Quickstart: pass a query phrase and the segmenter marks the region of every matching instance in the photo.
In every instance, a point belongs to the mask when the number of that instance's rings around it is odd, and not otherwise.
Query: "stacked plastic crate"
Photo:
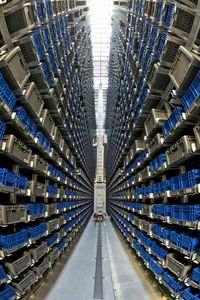
[[[154,275],[160,283],[167,288],[167,294],[180,299],[199,299],[199,291],[198,270],[200,248],[199,233],[200,216],[199,211],[200,174],[199,153],[199,80],[200,60],[198,52],[199,42],[199,30],[200,20],[198,14],[200,2],[187,1],[130,1],[130,6],[127,15],[128,22],[124,39],[124,51],[121,83],[119,85],[117,103],[113,124],[118,124],[118,128],[113,130],[117,133],[115,143],[115,150],[108,149],[108,161],[112,162],[107,192],[108,196],[108,211],[128,241],[147,267]],[[115,9],[120,11],[121,7]]]
[[[68,1],[35,1],[23,3],[11,1],[3,6],[6,27],[2,28],[0,38],[2,49],[0,60],[0,153],[1,157],[0,172],[0,191],[2,199],[0,209],[0,254],[1,258],[0,281],[1,286],[0,293],[0,299],[14,299],[29,294],[38,281],[46,277],[49,269],[58,260],[60,255],[91,215],[93,208],[93,190],[92,183],[93,165],[92,156],[93,152],[87,125],[87,118],[84,107],[83,86],[77,67],[80,57],[87,63],[80,61],[79,70],[84,74],[91,52],[81,52],[76,62],[78,48],[73,47],[74,43],[78,40],[78,36],[72,33],[79,30],[87,35],[89,46],[90,42],[89,32],[84,29],[88,15],[88,5],[80,6],[79,0],[72,9],[68,10]],[[6,28],[10,35],[6,39],[4,33]]]

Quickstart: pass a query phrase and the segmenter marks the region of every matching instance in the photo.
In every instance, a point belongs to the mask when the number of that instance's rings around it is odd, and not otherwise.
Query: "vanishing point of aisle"
[[[55,266],[54,271],[48,277],[45,284],[40,287],[36,295],[31,299],[38,300],[102,300],[158,300],[162,298],[161,294],[150,282],[138,264],[121,242],[110,220],[95,224],[91,218],[73,252],[69,254],[64,254],[59,264]]]

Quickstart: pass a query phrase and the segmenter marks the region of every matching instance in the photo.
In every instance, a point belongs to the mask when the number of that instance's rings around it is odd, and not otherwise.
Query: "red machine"
[[[97,212],[96,211],[93,215],[94,221],[97,222],[102,222],[106,216],[106,214],[101,211]]]

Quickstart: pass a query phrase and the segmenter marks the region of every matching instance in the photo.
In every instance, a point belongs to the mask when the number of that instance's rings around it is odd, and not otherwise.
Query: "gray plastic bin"
[[[0,71],[8,84],[10,88],[18,94],[22,94],[22,90],[28,79],[30,75],[30,74],[29,70],[26,64],[20,49],[19,47],[16,47],[0,57]]]
[[[192,136],[187,136],[185,135],[168,149],[165,154],[166,154],[166,158],[168,166],[169,165],[171,165],[175,163],[184,158],[195,151],[196,149],[195,138]]]
[[[66,143],[64,139],[61,140],[60,148],[65,156],[66,156],[66,153],[68,148]]]
[[[151,109],[156,108],[159,103],[161,99],[161,95],[160,95],[149,93],[147,96],[147,97],[144,103],[141,108],[141,113],[144,114],[149,114],[151,110]],[[144,95],[140,96],[143,97],[143,96]]]
[[[49,111],[50,112],[57,112],[59,105],[59,100],[56,94],[54,89],[52,87],[50,91],[48,94],[43,95],[43,99],[45,104],[45,109],[46,107]]]
[[[31,246],[30,252],[32,256],[34,261],[36,262],[43,256],[48,252],[47,242],[43,241],[39,244],[35,244],[32,248]]]
[[[60,163],[61,159],[61,158],[57,151],[53,148],[51,148],[50,156],[51,156],[54,161],[58,164]]]
[[[52,249],[48,256],[49,259],[51,264],[52,265],[59,256],[59,252],[58,247],[57,249],[56,247]]]
[[[48,258],[48,257],[45,258],[41,261],[43,262],[41,262],[35,266],[33,267],[33,271],[34,271],[37,277],[38,278],[42,277],[43,273],[50,267],[50,262]]]
[[[38,171],[43,172],[41,173],[47,174],[48,172],[48,163],[44,160],[38,155],[33,155],[31,161],[31,167],[32,167]]]
[[[49,216],[53,214],[56,214],[57,212],[57,207],[56,203],[48,203],[50,204],[46,204],[45,207],[46,209],[45,210],[47,215]]]
[[[55,126],[53,136],[53,140],[60,149],[61,146],[62,136],[58,128]]]
[[[150,216],[152,212],[152,205],[146,204],[142,204],[142,214],[145,215]]]
[[[57,234],[58,240],[61,241],[65,235],[65,231],[64,228],[61,228],[59,232]]]
[[[25,222],[27,219],[27,213],[26,206],[24,205],[0,205],[0,221],[1,225],[6,225],[13,224],[21,222]]]
[[[47,229],[48,233],[50,233],[56,229],[57,229],[57,228],[59,224],[59,219],[55,218],[57,219],[53,219],[46,222]]]
[[[29,165],[31,160],[32,154],[32,153],[31,149],[27,147],[24,143],[19,140],[13,135],[5,135],[3,139],[3,143],[2,147],[5,151],[18,160],[25,163]]]
[[[33,34],[29,34],[19,39],[15,44],[15,45],[20,47],[21,50],[23,55],[26,62],[29,67],[32,67],[40,63],[40,58],[38,55],[38,54],[34,41]]]
[[[35,117],[37,122],[41,114],[44,104],[44,103],[40,94],[35,84],[36,83],[30,82],[26,87],[26,88],[25,92],[22,97],[21,97],[17,100],[19,104],[23,104],[24,107],[29,115],[33,117],[33,121]]]
[[[28,2],[23,4],[24,3],[14,5],[14,6],[5,12],[5,19],[8,27],[9,33],[10,33],[12,38],[17,37],[19,37],[29,32],[36,25],[36,21],[35,16],[34,7],[31,2],[29,4]]]
[[[162,94],[166,89],[168,85],[170,80],[169,73],[169,69],[162,66],[158,64],[154,64],[150,74],[149,73],[148,83],[151,90],[151,92],[157,93],[161,93]]]
[[[5,262],[5,265],[12,277],[16,277],[26,269],[31,266],[32,263],[31,256],[30,252],[25,251],[19,255],[16,254],[11,256],[11,258],[7,258]]]
[[[44,109],[41,114],[41,123],[48,134],[52,137],[53,137],[55,124],[52,118],[47,109]]]
[[[47,80],[41,65],[38,65],[37,68],[32,68],[30,69],[31,73],[30,77],[30,81],[33,81],[35,84],[37,88],[41,94],[45,94],[49,92],[50,88],[49,84]]]
[[[138,154],[142,152],[145,148],[145,142],[142,140],[135,140],[133,143],[131,151],[132,149],[133,153],[131,153],[131,157],[130,158],[132,159],[136,153],[137,154]]]
[[[64,159],[61,158],[60,161],[60,166],[65,170],[66,170],[68,165],[67,164]]]
[[[200,147],[200,123],[196,125],[193,130],[195,135],[196,143],[198,150]]]
[[[152,223],[151,223],[147,220],[142,220],[141,223],[140,228],[141,226],[141,230],[145,231],[146,233],[150,234],[152,230]]]
[[[179,278],[182,280],[187,276],[192,268],[192,263],[191,265],[190,261],[183,259],[185,260],[180,260],[180,255],[178,254],[174,254],[170,253],[172,254],[168,254],[166,260],[166,267]]]
[[[142,181],[149,178],[151,176],[150,167],[148,166],[146,167],[140,171],[140,175],[139,176],[141,181]]]
[[[33,180],[34,181],[29,181],[29,184],[28,185],[31,192],[31,195],[37,197],[45,197],[46,193],[46,189],[44,184]]]
[[[185,45],[185,41],[171,34],[168,34],[166,38],[165,47],[163,52],[160,58],[160,61],[162,65],[169,67],[171,67],[176,56],[180,46],[184,46]],[[161,31],[160,38],[162,37],[162,33]]]
[[[156,109],[152,109],[152,110],[147,119],[144,125],[145,125],[145,130],[147,138],[149,138],[155,134],[157,130],[161,129],[161,128],[164,123],[168,118],[166,112],[161,110]]]
[[[193,79],[197,71],[199,70],[200,66],[200,57],[192,52],[188,51],[187,49],[182,46],[181,45],[178,52],[170,71],[170,76],[177,89],[181,90],[179,91],[184,91],[189,86]]]
[[[164,140],[164,136],[162,134],[158,133],[148,142],[147,146],[149,155],[153,155],[155,153],[162,147],[163,147]]]
[[[182,38],[188,38],[188,37],[192,30],[194,21],[195,13],[195,11],[189,7],[185,5],[178,3],[176,3],[174,8],[174,12],[171,23],[169,27],[169,30]],[[167,0],[165,6],[162,16],[163,14],[163,21],[165,21],[168,16],[168,6],[175,2],[172,1]]]
[[[12,281],[12,284],[14,288],[18,291],[20,295],[23,295],[26,291],[30,289],[33,284],[35,284],[36,280],[36,276],[34,272],[30,270],[26,273],[24,273],[19,277]]]

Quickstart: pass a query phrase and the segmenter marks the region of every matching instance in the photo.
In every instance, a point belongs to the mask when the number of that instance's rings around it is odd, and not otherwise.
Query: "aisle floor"
[[[54,272],[51,273],[45,284],[40,287],[34,299],[35,300],[91,300],[95,299],[114,300],[156,300],[161,299],[161,295],[144,274],[136,262],[131,258],[127,250],[123,246],[110,220],[107,220],[101,224],[101,240],[102,260],[96,263],[96,259],[98,246],[98,239],[99,225],[94,223],[91,218],[88,224],[80,239],[69,258],[65,255],[61,260],[60,264],[54,268]],[[101,263],[103,276],[101,288],[101,282],[96,282],[96,293],[95,290],[95,274],[97,280],[99,267]],[[99,288],[102,289],[103,296],[99,297],[98,292]]]

